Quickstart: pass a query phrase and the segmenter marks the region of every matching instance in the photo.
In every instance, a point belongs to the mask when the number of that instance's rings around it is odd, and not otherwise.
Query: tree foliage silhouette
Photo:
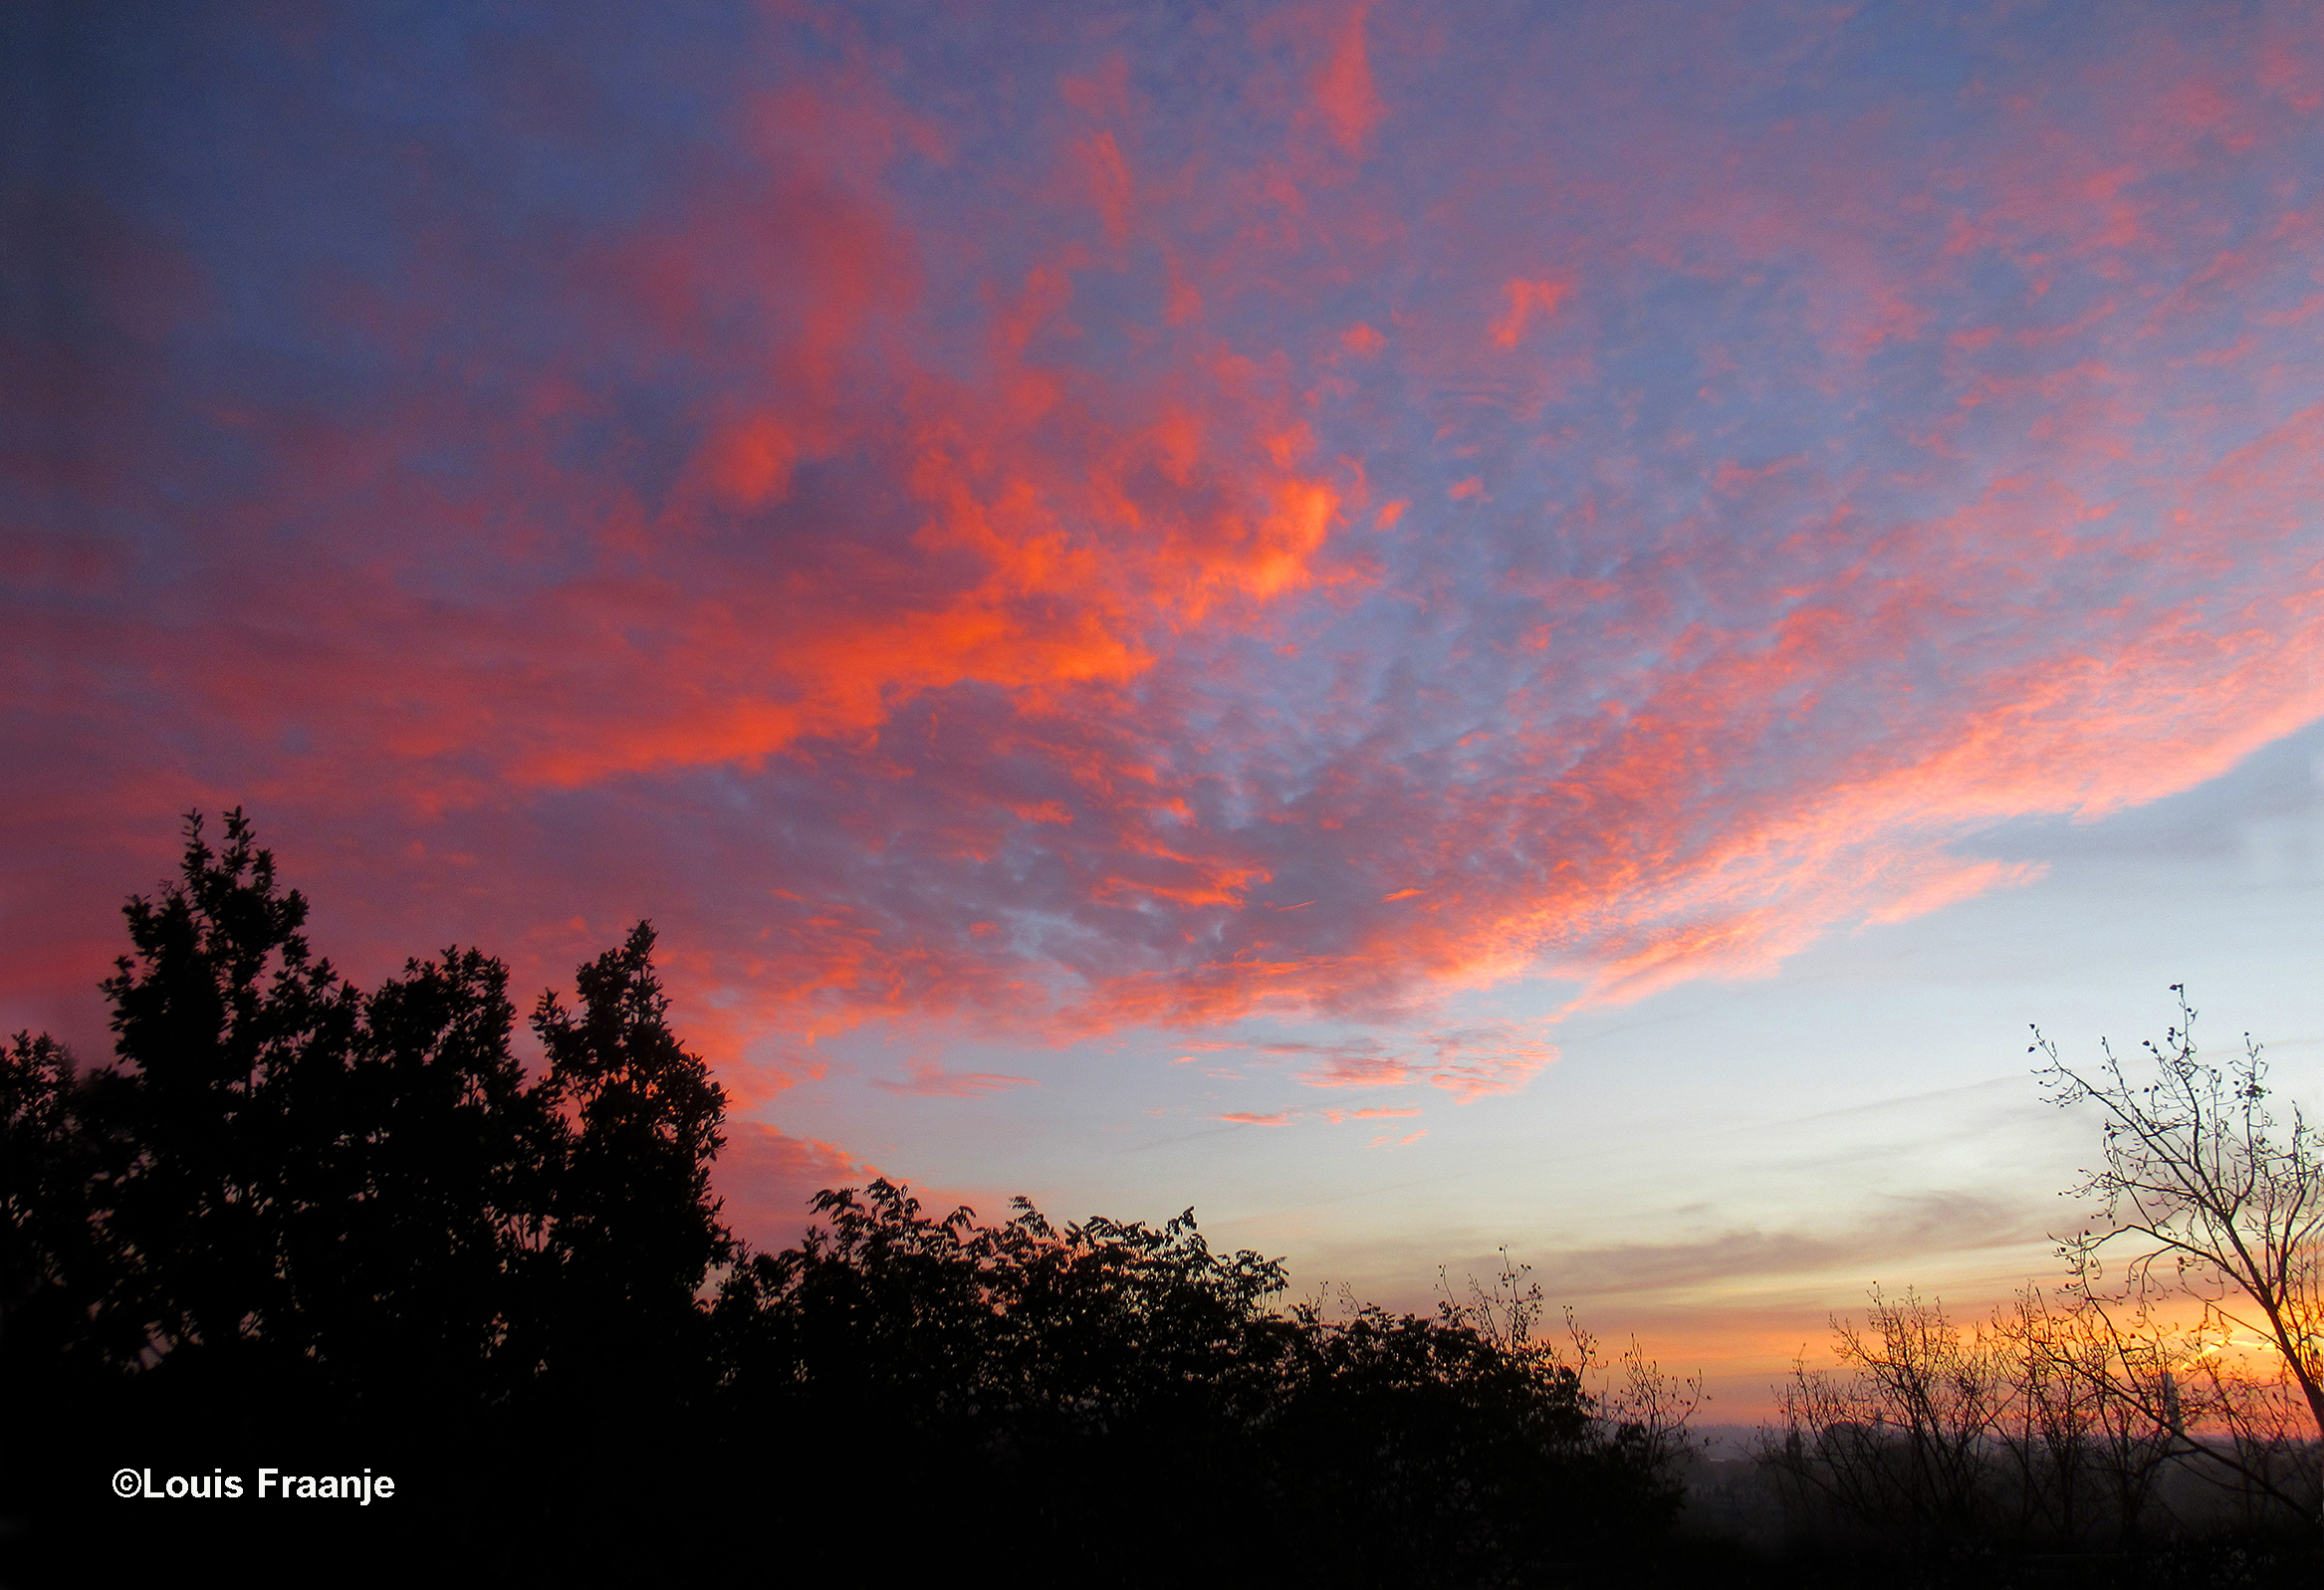
[[[534,1021],[550,1062],[532,1082],[513,1054],[506,967],[476,950],[450,950],[363,994],[313,953],[303,932],[309,909],[235,810],[216,849],[190,817],[179,879],[156,898],[133,898],[124,909],[131,949],[107,982],[116,1062],[80,1080],[53,1039],[20,1035],[6,1057],[9,1302],[12,1333],[47,1332],[46,1349],[139,1381],[140,1395],[228,1401],[239,1415],[272,1420],[286,1401],[333,1411],[343,1420],[408,1417],[414,1398],[439,1411],[474,1410],[529,1393],[546,1375],[651,1363],[700,1312],[695,1296],[729,1245],[707,1188],[724,1098],[667,1027],[646,925],[581,972],[579,1013],[544,994]]]
[[[50,1036],[19,1032],[0,1054],[0,1349],[15,1361],[46,1360],[61,1371],[85,1361],[96,1346],[77,1283],[98,1268],[99,1229],[88,1219],[84,1193],[95,1175],[93,1147],[83,1119],[84,1106],[70,1054]]]
[[[967,1208],[931,1216],[906,1188],[877,1180],[867,1190],[824,1192],[814,1202],[823,1220],[794,1250],[751,1258],[732,1273],[717,1306],[722,1354],[751,1425],[798,1430],[815,1450],[856,1460],[913,1453],[964,1508],[1010,1508],[1060,1571],[1138,1583],[1171,1583],[1233,1563],[1238,1581],[1475,1585],[1518,1577],[1542,1563],[1634,1544],[1666,1527],[1678,1496],[1667,1475],[1641,1467],[1583,1390],[1576,1368],[1546,1351],[1504,1344],[1456,1305],[1432,1317],[1269,1306],[1285,1284],[1281,1263],[1251,1251],[1213,1253],[1188,1212],[1160,1227],[1098,1219],[1057,1228],[1022,1199],[1007,1222],[981,1226]],[[1203,1518],[1202,1531],[1138,1542],[1139,1564],[1125,1570],[1119,1500],[1128,1496],[1157,1516]]]

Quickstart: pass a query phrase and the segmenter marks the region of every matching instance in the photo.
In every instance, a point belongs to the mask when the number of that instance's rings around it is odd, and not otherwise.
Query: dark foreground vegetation
[[[1571,1362],[1460,1305],[1431,1317],[1279,1306],[1282,1267],[1253,1252],[1212,1253],[1191,1220],[1053,1226],[1028,1206],[998,1225],[924,1210],[900,1187],[824,1193],[813,1235],[783,1253],[751,1253],[722,1227],[709,1175],[721,1142],[722,1092],[667,1026],[645,928],[580,971],[575,1006],[545,994],[531,1014],[543,1060],[529,1076],[511,1048],[516,1017],[498,961],[454,950],[368,992],[351,988],[301,936],[306,910],[236,813],[215,850],[191,827],[180,883],[126,908],[132,951],[110,982],[116,1063],[83,1072],[47,1037],[18,1036],[5,1067],[6,1547],[20,1576],[102,1580],[137,1553],[175,1564],[318,1553],[316,1572],[661,1580],[836,1574],[858,1583],[937,1573],[1060,1583],[1491,1584],[1625,1551],[1665,1530],[1679,1499],[1657,1432],[1606,1417]],[[261,1467],[299,1475],[392,1474],[396,1493],[371,1505],[254,1495]],[[246,1489],[231,1498],[116,1499],[108,1481],[122,1467]]]
[[[1005,1221],[927,1211],[900,1186],[824,1192],[798,1248],[753,1253],[723,1227],[709,1174],[722,1142],[723,1094],[668,1026],[646,927],[580,970],[575,1004],[544,994],[530,1016],[540,1060],[521,1064],[505,968],[477,951],[450,951],[366,992],[348,985],[303,939],[305,908],[236,812],[214,850],[192,820],[179,883],[126,909],[131,949],[108,983],[116,1055],[87,1069],[50,1038],[20,1033],[0,1060],[0,1521],[5,1583],[94,1582],[212,1565],[239,1578],[781,1583],[796,1580],[1446,1587],[1577,1583],[2307,1583],[2314,1578],[2314,1449],[2280,1419],[2218,1463],[2183,1411],[2072,1395],[2075,1336],[1969,1339],[1916,1302],[1877,1318],[1842,1382],[1800,1374],[1784,1427],[1754,1453],[1717,1462],[1689,1447],[1684,1396],[1634,1353],[1609,1380],[1586,1337],[1550,1342],[1519,1271],[1424,1316],[1284,1302],[1280,1261],[1209,1249],[1192,1219],[1055,1226],[1022,1202]],[[256,1494],[259,1475],[394,1476],[393,1495],[361,1502]],[[117,1499],[111,1484],[122,1468],[197,1495]],[[2235,1504],[2186,1503],[2194,1476]]]

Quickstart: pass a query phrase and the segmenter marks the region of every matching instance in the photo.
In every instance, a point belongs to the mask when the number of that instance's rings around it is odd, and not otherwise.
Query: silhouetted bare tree
[[[2307,1435],[2324,1436],[2324,1138],[2295,1105],[2285,1121],[2273,1114],[2262,1047],[2245,1034],[2241,1052],[2224,1065],[2203,1058],[2193,1035],[2197,1013],[2176,984],[2179,1017],[2160,1044],[2149,1039],[2135,1068],[2102,1039],[2096,1066],[2070,1066],[2037,1027],[2031,1050],[2047,1060],[2039,1073],[2052,1100],[2063,1107],[2095,1104],[2102,1118],[2102,1160],[2073,1192],[2096,1205],[2097,1222],[2061,1243],[2073,1297],[2118,1344],[2153,1337],[2157,1310],[2176,1298],[2198,1307],[2209,1414],[2235,1437],[2221,1457],[2234,1463],[2248,1482],[2264,1482],[2283,1463],[2268,1456],[2283,1440],[2279,1403],[2232,1363],[2237,1347],[2253,1346],[2274,1366],[2308,1414]],[[2187,1394],[2184,1378],[2166,1374],[2126,1380],[2119,1392],[2174,1429],[2185,1430],[2192,1417],[2175,1403]]]
[[[1798,1369],[1778,1395],[1781,1420],[1760,1454],[1793,1502],[1928,1550],[1970,1540],[2137,1547],[2154,1535],[2230,1522],[2257,1529],[2313,1514],[2319,1499],[2320,1251],[2324,1231],[2324,1143],[2295,1108],[2284,1123],[2271,1114],[2261,1050],[2246,1037],[2242,1053],[2223,1067],[2201,1058],[2193,1036],[2194,1011],[2178,988],[2180,1022],[2133,1066],[2102,1042],[2099,1065],[2075,1068],[2035,1029],[2048,1096],[2064,1106],[2096,1104],[2102,1117],[2101,1162],[2072,1192],[2094,1207],[2096,1220],[2059,1245],[2069,1277],[2056,1294],[2029,1285],[1986,1322],[1961,1326],[1912,1292],[1894,1301],[1876,1291],[1864,1325],[1835,1319],[1837,1371]]]

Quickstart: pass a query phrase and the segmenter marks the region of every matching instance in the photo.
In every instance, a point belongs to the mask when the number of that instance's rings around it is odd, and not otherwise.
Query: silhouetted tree
[[[1576,1370],[1545,1355],[1511,1352],[1467,1324],[1364,1307],[1342,1320],[1327,1320],[1312,1308],[1297,1309],[1282,1404],[1267,1433],[1272,1478],[1313,1547],[1337,1558],[1337,1574],[1412,1585],[1465,1585],[1519,1580],[1542,1562],[1589,1554],[1654,1531],[1659,1500],[1626,1470],[1583,1393]]]
[[[1246,1250],[1224,1256],[1211,1252],[1188,1213],[1160,1227],[1098,1219],[1058,1230],[1024,1200],[1000,1227],[980,1227],[969,1209],[930,1217],[907,1189],[881,1180],[864,1190],[824,1191],[813,1203],[822,1219],[793,1250],[755,1256],[730,1277],[721,1298],[721,1315],[741,1373],[781,1388],[785,1396],[827,1403],[856,1419],[881,1409],[923,1426],[957,1417],[1018,1427],[1061,1421],[1094,1431],[1116,1428],[1197,1387],[1209,1396],[1244,1360],[1254,1328],[1278,1324],[1263,1305],[1284,1285],[1281,1263]]]
[[[2223,1066],[2202,1058],[2193,1033],[2196,1017],[2182,986],[2173,986],[2180,1016],[2161,1044],[2149,1041],[2138,1077],[2103,1039],[2098,1064],[2077,1069],[2035,1028],[2033,1049],[2048,1061],[2040,1073],[2052,1099],[2062,1107],[2093,1103],[2101,1114],[2103,1161],[2074,1192],[2098,1205],[2097,1224],[2063,1243],[2075,1293],[2092,1308],[2139,1304],[2162,1294],[2186,1298],[2224,1330],[2245,1332],[2260,1341],[2295,1385],[2317,1435],[2324,1436],[2324,1138],[2295,1105],[2284,1123],[2271,1112],[2263,1051],[2246,1033],[2242,1053]]]
[[[306,944],[304,897],[278,889],[272,855],[256,847],[240,810],[228,814],[224,851],[212,851],[190,818],[181,880],[158,899],[134,898],[124,909],[133,950],[106,983],[119,1065],[95,1073],[87,1110],[98,1129],[100,1217],[117,1264],[95,1290],[100,1335],[134,1344],[142,1364],[190,1393],[189,1381],[211,1381],[245,1402],[260,1383],[283,1395],[329,1351],[310,1303],[317,1280],[301,1257],[333,1249],[335,1155],[349,1126],[345,1081],[360,1011],[358,997]]]
[[[544,1161],[557,1141],[555,1119],[509,1049],[513,1020],[505,967],[477,951],[451,949],[439,961],[413,962],[365,1000],[345,1082],[345,1127],[330,1160],[333,1225],[316,1224],[317,1248],[298,1256],[316,1280],[309,1293],[331,1356],[349,1367],[348,1390],[408,1414],[413,1401],[448,1412],[493,1406],[530,1381],[540,1366],[542,1331],[523,1326],[536,1278],[548,1184]]]
[[[710,1189],[711,1164],[723,1143],[724,1094],[700,1058],[686,1050],[666,1022],[668,1003],[651,968],[652,929],[640,922],[623,945],[579,970],[579,1013],[545,992],[532,1020],[549,1061],[539,1092],[554,1125],[546,1162],[543,1317],[549,1330],[545,1354],[557,1373],[662,1381],[679,1361],[703,1361],[698,1294],[713,1268],[731,1258],[734,1248]]]
[[[1965,1549],[1990,1532],[2001,1479],[1995,1438],[2009,1410],[2011,1394],[1998,1344],[1980,1327],[1965,1331],[1940,1305],[1911,1291],[1892,1299],[1875,1288],[1866,1324],[1835,1317],[1835,1355],[1845,1371],[1840,1377],[1799,1366],[1777,1396],[1781,1426],[1766,1446],[1762,1458],[1785,1478],[1797,1501],[1818,1501],[1888,1542],[1926,1553]]]

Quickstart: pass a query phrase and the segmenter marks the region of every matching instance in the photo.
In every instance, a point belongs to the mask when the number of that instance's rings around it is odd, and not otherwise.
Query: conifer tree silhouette
[[[312,1370],[318,1320],[307,1314],[297,1253],[317,1244],[335,1147],[348,1127],[344,1081],[360,1012],[358,996],[307,946],[305,898],[278,888],[272,854],[256,847],[248,821],[238,808],[227,815],[224,849],[213,851],[190,816],[180,879],[156,900],[137,897],[124,908],[132,949],[105,984],[120,1065],[94,1075],[90,1113],[99,1127],[100,1194],[111,1249],[120,1260],[94,1297],[101,1332],[135,1349],[179,1386],[194,1378],[249,1390]]]

